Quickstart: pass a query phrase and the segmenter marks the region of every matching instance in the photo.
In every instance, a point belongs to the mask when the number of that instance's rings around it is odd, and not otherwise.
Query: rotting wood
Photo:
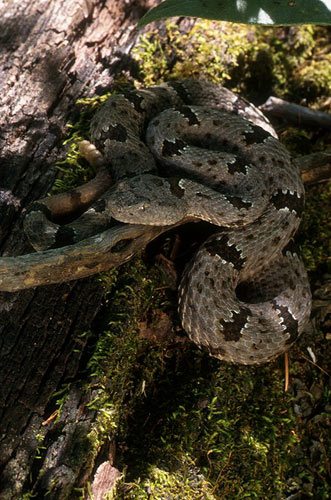
[[[64,158],[62,143],[66,125],[76,112],[75,101],[81,97],[91,96],[110,86],[114,72],[124,69],[130,73],[130,50],[135,39],[135,24],[150,5],[147,0],[13,0],[0,5],[1,30],[0,35],[0,65],[2,98],[0,104],[0,166],[0,246],[5,255],[21,255],[30,249],[22,233],[20,211],[33,200],[44,197],[55,179],[55,162]],[[44,435],[47,427],[41,425],[49,414],[47,410],[51,395],[68,380],[73,380],[76,376],[86,340],[79,335],[88,329],[99,309],[103,294],[102,286],[93,278],[76,282],[27,290],[19,293],[0,293],[1,360],[0,365],[0,426],[1,430],[0,461],[1,478],[0,499],[21,498],[24,484],[29,490],[35,478],[31,468],[38,449],[37,434]],[[48,498],[66,498],[74,486],[80,487],[87,478],[85,471],[89,467],[84,461],[73,464],[70,459],[70,440],[58,438],[57,449],[58,462],[49,459],[54,447],[46,451],[49,467],[41,460],[38,465],[46,467],[42,483],[37,483],[36,490],[41,497],[59,477],[59,489]],[[71,391],[68,398],[69,412],[67,416],[72,428],[67,434],[82,427],[86,433],[94,420],[94,412],[81,415],[81,403]],[[60,461],[66,446],[66,466]]]
[[[259,106],[259,109],[268,116],[278,118],[294,124],[299,127],[316,127],[331,128],[331,115],[328,113],[314,110],[304,106],[289,102],[273,96],[270,96],[265,103]]]

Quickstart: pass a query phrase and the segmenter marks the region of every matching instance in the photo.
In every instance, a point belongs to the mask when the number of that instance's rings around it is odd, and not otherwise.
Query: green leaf
[[[138,23],[138,27],[142,27],[151,22],[160,19],[175,16],[188,16],[250,24],[277,25],[310,24],[331,24],[331,0],[167,0],[148,12]]]

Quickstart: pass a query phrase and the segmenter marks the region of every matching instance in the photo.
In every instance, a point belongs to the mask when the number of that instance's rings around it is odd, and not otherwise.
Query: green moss
[[[143,336],[138,335],[147,314],[152,322],[151,307],[156,308],[167,303],[162,291],[162,275],[157,268],[149,268],[138,258],[120,269],[101,274],[100,279],[105,287],[105,307],[100,332],[91,358],[88,364],[92,387],[97,396],[89,403],[88,408],[98,411],[100,417],[97,424],[97,429],[107,432],[113,429],[121,428],[125,421],[122,414],[123,406],[128,399],[132,400],[126,410],[130,411],[130,407],[136,398],[140,399],[144,393],[144,389],[154,378],[155,373],[162,365],[162,355],[157,349],[153,349]]]
[[[288,98],[297,102],[304,99],[312,102],[323,94],[328,97],[330,90],[330,77],[331,57],[328,48],[328,33],[327,28],[308,26],[285,28],[272,28],[248,26],[229,23],[218,23],[199,19],[190,29],[183,31],[174,23],[165,23],[163,29],[150,31],[142,37],[132,52],[141,70],[141,75],[146,85],[151,85],[170,78],[201,77],[224,84],[258,99],[263,99],[274,93],[280,97]]]
[[[148,465],[148,478],[144,481],[137,483],[128,483],[119,487],[117,498],[143,500],[153,498],[153,500],[162,500],[166,498],[205,500],[217,500],[214,494],[212,485],[206,481],[199,470],[189,458],[182,456],[180,462],[180,466],[177,471],[171,471],[165,470],[154,465]]]
[[[231,79],[231,70],[238,65],[238,57],[250,51],[251,36],[254,38],[254,28],[237,24],[215,23],[209,21],[201,20],[193,25],[188,31],[182,31],[175,23],[165,23],[163,30],[154,30],[142,36],[133,51],[134,56],[139,65],[145,84],[150,85],[169,78],[202,77],[207,77],[212,81],[218,82]]]
[[[176,490],[179,477],[187,478],[187,463],[198,478],[198,485],[208,485],[208,492],[216,498],[275,498],[277,494],[287,492],[286,477],[289,461],[294,459],[296,445],[300,438],[296,433],[295,420],[291,409],[289,396],[284,395],[282,378],[276,367],[244,368],[222,365],[193,349],[188,353],[171,360],[165,377],[148,395],[132,419],[127,441],[128,450],[121,459],[129,466],[127,477],[127,484],[122,486],[123,498],[147,498],[152,479],[155,490],[162,489],[154,470],[163,471],[169,481],[168,492],[169,498],[186,498],[185,493],[181,494]],[[147,409],[150,416],[149,422],[140,430],[141,417]],[[175,363],[177,371],[172,371]],[[137,490],[141,496],[135,497]],[[154,498],[163,498],[161,494]],[[142,448],[146,452],[141,455]]]
[[[67,123],[68,134],[66,139],[63,144],[66,149],[66,156],[63,161],[57,162],[56,166],[58,171],[57,179],[52,187],[51,194],[61,193],[77,187],[77,186],[86,182],[95,176],[95,170],[82,156],[79,151],[79,143],[85,139],[89,139],[89,128],[91,119],[97,108],[108,98],[109,94],[102,95],[91,98],[79,99],[76,103],[79,114],[76,116],[77,120],[73,123]]]
[[[65,160],[57,163],[58,176],[51,190],[51,194],[55,194],[64,192],[77,187],[79,185],[91,179],[95,174],[91,166],[87,164],[81,156],[78,148],[79,142],[84,139],[80,132],[73,131],[66,142],[67,148],[67,152]]]
[[[331,202],[331,183],[328,183],[323,189],[318,186],[311,187],[306,190],[306,206],[302,221],[301,228],[300,242],[301,252],[306,268],[310,271],[316,271],[320,266],[330,265],[329,257],[330,255],[331,229],[329,210]]]

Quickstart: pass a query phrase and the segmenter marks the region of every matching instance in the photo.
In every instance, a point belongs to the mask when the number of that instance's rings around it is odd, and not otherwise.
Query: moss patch
[[[316,272],[320,266],[325,270],[330,271],[330,259],[331,226],[330,219],[331,191],[331,183],[327,183],[322,189],[318,186],[311,187],[306,190],[306,208],[303,217],[300,236],[301,244],[301,254],[304,260],[307,270]]]
[[[272,28],[248,26],[230,23],[220,23],[200,20],[183,29],[180,24],[164,23],[161,29],[147,32],[134,49],[133,54],[141,69],[141,75],[146,85],[151,85],[170,78],[205,77],[212,81],[219,82],[260,101],[274,93],[280,97],[284,97],[296,102],[302,101],[311,103],[329,95],[331,82],[331,62],[330,45],[327,28],[308,26],[285,28]]]

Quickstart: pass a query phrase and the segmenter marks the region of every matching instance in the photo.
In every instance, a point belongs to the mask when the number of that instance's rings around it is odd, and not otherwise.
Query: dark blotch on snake
[[[233,112],[237,114],[241,114],[246,111],[249,106],[250,108],[250,104],[241,97],[237,96],[237,97],[232,103],[233,108]]]
[[[178,109],[178,110],[182,116],[183,115],[186,119],[187,118],[189,126],[190,125],[200,125],[200,122],[195,114],[191,109],[191,108],[187,106],[183,106],[179,108]]]
[[[232,311],[233,315],[230,321],[226,321],[222,319],[219,321],[222,327],[222,332],[225,341],[239,341],[242,335],[242,331],[249,318],[252,315],[248,308],[242,307],[238,312]]]
[[[109,129],[107,133],[107,138],[111,140],[115,140],[120,142],[124,142],[127,140],[128,136],[126,127],[120,124],[118,124],[113,126],[109,126]]]
[[[186,143],[181,140],[177,139],[174,142],[166,140],[165,139],[163,143],[162,154],[165,156],[180,156],[181,154],[181,150],[183,150],[186,145]]]
[[[293,255],[293,254],[297,254],[297,246],[294,241],[292,238],[282,250],[282,254],[285,256],[288,252],[289,253]]]
[[[242,200],[242,198],[236,196],[232,196],[228,195],[227,198],[227,199],[232,205],[233,206],[239,209],[245,208],[243,209],[248,209],[253,205],[251,204],[253,203]]]
[[[227,235],[223,235],[220,237],[212,239],[205,244],[205,248],[211,256],[217,255],[226,261],[233,264],[234,268],[238,271],[242,269],[246,259],[242,257],[241,252],[233,245],[228,245],[229,239]]]
[[[267,132],[262,128],[261,127],[249,124],[249,126],[250,130],[245,132],[244,134],[246,142],[247,145],[251,145],[255,143],[262,143],[269,137],[271,137],[269,132]]]
[[[282,209],[287,208],[291,211],[294,211],[299,218],[303,212],[304,204],[304,196],[299,197],[297,193],[291,194],[289,190],[285,193],[280,189],[278,189],[277,192],[272,195],[271,201],[278,210]]]
[[[144,100],[144,97],[138,94],[137,91],[123,91],[122,93],[131,104],[133,104],[134,109],[139,112],[143,111],[141,104]]]
[[[225,356],[226,354],[226,353],[225,349],[220,347],[216,348],[211,347],[213,346],[208,346],[208,349],[210,353],[214,356]],[[199,347],[201,347],[203,346],[200,346],[198,343]]]
[[[158,187],[162,187],[164,185],[164,181],[163,179],[158,177],[155,177],[151,179],[151,181],[154,185]]]
[[[286,327],[283,334],[287,333],[291,336],[286,340],[286,344],[290,344],[296,340],[299,334],[298,329],[298,322],[290,312],[288,307],[281,305],[277,304],[275,300],[273,303],[274,309],[278,312],[283,324]]]
[[[185,88],[181,83],[175,81],[172,81],[168,82],[169,87],[170,86],[175,90],[181,99],[184,103],[189,104],[191,100],[191,98],[189,94]]]
[[[247,173],[248,161],[243,158],[239,156],[237,156],[234,162],[228,163],[227,164],[227,168],[229,173],[232,174],[236,173],[236,172],[245,174]]]

